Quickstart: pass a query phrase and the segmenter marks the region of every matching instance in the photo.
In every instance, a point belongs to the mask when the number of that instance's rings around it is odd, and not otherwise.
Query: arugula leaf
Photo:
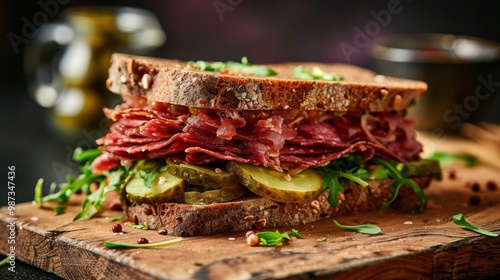
[[[132,178],[144,164],[145,161],[139,161],[132,167],[118,167],[112,170],[107,171],[102,174],[96,174],[92,173],[91,162],[102,152],[97,149],[82,151],[80,148],[75,150],[74,158],[77,160],[87,161],[79,168],[82,172],[79,176],[75,178],[71,176],[67,176],[67,182],[59,184],[52,183],[49,194],[45,196],[42,196],[43,179],[40,179],[35,186],[34,204],[41,205],[45,202],[52,201],[62,204],[68,201],[71,196],[77,191],[81,191],[87,195],[85,199],[82,203],[81,211],[74,217],[74,221],[84,216],[90,218],[97,213],[102,206],[106,197],[106,193],[114,191],[121,193],[121,187]],[[57,215],[63,213],[64,209],[64,205],[58,205],[55,210]],[[98,190],[92,193],[90,191],[90,184],[99,184]],[[56,187],[60,187],[57,192]]]
[[[64,205],[59,205],[55,208],[55,212],[54,215],[57,215],[55,216],[63,214],[65,209],[66,209],[66,206]]]
[[[392,198],[386,203],[381,207],[382,210],[387,209],[390,205],[396,198],[400,188],[402,186],[405,184],[409,185],[419,197],[419,209],[413,209],[412,212],[414,214],[422,212],[424,208],[426,203],[426,199],[425,195],[422,190],[415,181],[411,180],[413,179],[403,177],[399,170],[390,162],[380,158],[375,157],[370,160],[374,163],[387,169],[389,173],[389,177],[392,177],[395,181],[395,189]]]
[[[110,218],[110,221],[117,221],[123,219],[124,219],[127,217],[123,215],[118,215],[120,216],[114,216]]]
[[[275,232],[262,232],[256,233],[256,236],[259,237],[259,245],[262,246],[276,246],[282,242],[283,238],[290,240],[288,239],[290,239],[288,235],[286,233],[282,234],[277,231]]]
[[[94,149],[84,150],[80,147],[79,147],[75,149],[73,155],[73,160],[77,161],[78,162],[89,162],[93,161],[96,157],[102,154],[102,151],[97,148]]]
[[[441,166],[445,166],[449,165],[454,161],[460,161],[464,162],[466,166],[471,167],[477,166],[479,163],[478,159],[472,155],[468,154],[460,154],[444,152],[435,152],[428,158],[436,160],[440,162]]]
[[[142,244],[127,243],[113,242],[108,241],[104,242],[104,244],[107,248],[112,249],[124,249],[145,248],[149,248],[163,246],[170,245],[181,242],[184,239],[180,238],[175,238],[177,239],[173,239],[161,242]]]
[[[35,186],[34,197],[33,205],[41,205],[42,203],[43,184],[44,181],[43,178],[40,178],[37,182]]]
[[[152,186],[152,182],[157,178],[160,173],[166,171],[167,167],[165,163],[161,161],[148,161],[148,163],[139,171],[139,175],[143,180],[146,187],[151,188]]]
[[[325,72],[320,68],[316,66],[312,68],[312,71],[307,71],[303,66],[299,65],[291,68],[291,72],[294,77],[299,79],[312,80],[338,81],[342,81],[343,77],[339,75],[327,73]]]
[[[391,178],[395,180],[393,197],[380,208],[386,210],[396,198],[401,186],[408,185],[418,194],[420,203],[420,208],[412,210],[412,213],[418,213],[422,211],[425,206],[426,200],[424,193],[415,181],[402,175],[402,172],[396,167],[406,168],[406,165],[399,165],[394,162],[390,162],[381,158],[373,157],[369,162],[363,162],[358,154],[350,154],[343,156],[337,160],[331,162],[324,166],[316,168],[323,178],[323,191],[329,189],[328,201],[332,207],[338,206],[338,194],[344,191],[343,184],[347,182],[355,183],[364,187],[369,184],[364,180],[371,180]]]
[[[294,229],[291,229],[290,233],[295,236],[295,237],[300,239],[302,238],[298,231]]]
[[[268,67],[264,65],[256,65],[249,63],[247,57],[242,57],[241,63],[231,61],[223,62],[209,62],[198,60],[200,61],[190,61],[186,63],[193,67],[198,68],[203,71],[207,71],[218,72],[222,71],[224,68],[227,69],[244,73],[250,73],[254,74],[258,76],[274,76],[278,73]]]
[[[370,224],[366,224],[354,226],[347,226],[339,224],[336,220],[333,220],[334,224],[338,227],[347,231],[357,232],[360,233],[372,235],[375,235],[381,232],[381,230],[378,226]]]
[[[322,242],[326,241],[326,238],[324,237],[320,237],[315,240],[318,242]]]
[[[467,222],[463,214],[457,214],[453,216],[453,222],[457,225],[465,229],[467,229],[475,232],[481,234],[492,237],[497,237],[500,235],[497,233],[495,233],[482,229]]]
[[[317,168],[318,171],[323,178],[323,180],[322,191],[329,190],[328,198],[327,198],[330,205],[334,207],[338,206],[338,194],[345,191],[342,184],[339,180],[338,175],[329,172],[323,168]]]
[[[356,183],[364,187],[365,187],[369,184],[361,178],[358,174],[367,174],[367,172],[364,168],[365,163],[361,162],[361,157],[357,155],[345,155],[339,159],[331,162],[325,166],[316,168],[323,178],[323,191],[329,188],[328,202],[335,208],[338,204],[338,194],[344,191],[343,183],[347,181]]]
[[[256,235],[259,239],[259,245],[262,246],[277,246],[282,245],[287,242],[291,241],[290,234],[291,234],[297,238],[302,238],[298,232],[298,231],[293,229],[290,231],[288,231],[281,233],[277,230],[274,232],[267,231],[265,232],[260,232],[256,233]]]
[[[132,228],[139,229],[147,230],[149,229],[144,223],[140,223],[136,225],[130,222],[126,222],[123,224]]]
[[[0,263],[0,267],[1,267],[8,263],[8,262],[10,258],[8,255],[7,257],[1,260]]]
[[[385,203],[380,207],[380,210],[384,210],[388,209],[390,205],[394,202],[398,195],[400,187],[406,183],[402,180],[398,181],[396,181],[394,187],[393,186],[394,190],[392,197]]]

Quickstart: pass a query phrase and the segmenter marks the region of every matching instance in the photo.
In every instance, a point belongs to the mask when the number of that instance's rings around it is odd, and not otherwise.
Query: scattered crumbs
[[[229,237],[228,240],[230,241],[234,241],[236,239],[233,237]]]
[[[203,266],[203,263],[201,262],[194,262],[193,264],[196,266],[201,266],[199,267]]]
[[[319,238],[315,240],[318,242],[322,242],[326,241],[326,238],[324,237],[319,237]]]
[[[40,219],[37,217],[31,217],[31,220],[33,221],[37,221]]]
[[[122,235],[125,233],[121,232],[115,232],[117,233],[113,233],[113,235]]]
[[[404,224],[407,225],[411,225],[412,223],[412,221],[405,221]]]
[[[439,223],[442,221],[440,219],[436,219],[436,222]]]
[[[290,174],[288,173],[284,176],[284,180],[289,181],[291,181],[292,178]]]
[[[464,207],[468,207],[468,204],[466,203],[459,203],[460,206]]]

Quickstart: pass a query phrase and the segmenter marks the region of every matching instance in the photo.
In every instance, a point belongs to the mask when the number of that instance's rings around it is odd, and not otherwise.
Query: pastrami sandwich
[[[418,199],[409,200],[419,210],[423,209],[426,200],[422,191],[440,171],[437,162],[420,159],[422,148],[412,127],[413,121],[405,118],[405,112],[428,87],[422,82],[377,75],[371,71],[350,65],[314,63],[285,63],[270,65],[252,65],[244,57],[241,62],[186,62],[120,54],[113,54],[106,87],[123,98],[124,102],[115,108],[105,109],[105,115],[114,122],[109,133],[97,141],[100,151],[96,153],[82,153],[76,156],[90,161],[83,172],[99,179],[101,194],[115,189],[120,192],[127,216],[151,229],[162,229],[172,235],[192,236],[256,228],[290,226],[312,222],[338,215],[344,215],[386,207],[396,198],[402,185],[418,194]],[[94,203],[80,212],[79,217],[91,214]]]

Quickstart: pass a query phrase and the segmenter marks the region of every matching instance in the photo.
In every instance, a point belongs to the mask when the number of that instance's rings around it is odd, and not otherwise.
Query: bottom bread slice
[[[371,181],[367,187],[362,187],[356,184],[344,184],[344,198],[340,198],[340,203],[335,207],[331,207],[327,200],[328,190],[322,193],[319,198],[307,204],[295,203],[283,203],[256,196],[251,196],[228,202],[203,205],[191,205],[179,203],[133,204],[126,205],[127,216],[138,223],[145,223],[149,229],[161,229],[169,235],[178,236],[194,236],[251,229],[272,228],[298,225],[317,221],[331,217],[359,213],[378,209],[394,195],[393,180],[384,179]],[[411,208],[419,202],[409,186],[403,186],[398,193],[398,199],[411,202]],[[432,176],[426,177],[413,178],[422,189],[426,188],[432,180]]]

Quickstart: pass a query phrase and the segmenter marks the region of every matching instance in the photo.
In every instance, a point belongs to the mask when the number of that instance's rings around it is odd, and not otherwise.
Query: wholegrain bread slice
[[[328,190],[321,194],[319,198],[308,204],[276,202],[268,199],[254,196],[223,203],[217,203],[205,205],[192,205],[177,203],[135,204],[125,205],[127,216],[136,222],[147,224],[148,228],[166,231],[168,235],[181,236],[194,236],[253,229],[272,228],[305,224],[336,216],[346,215],[369,211],[378,209],[393,196],[394,190],[393,185],[395,181],[387,179],[368,181],[368,187],[362,187],[356,184],[344,184],[344,198],[337,207],[331,207],[327,200]],[[399,202],[413,208],[417,201],[416,196],[410,187],[403,186],[398,192]],[[422,189],[426,188],[432,181],[432,176],[413,178]]]
[[[224,73],[204,71],[195,68],[182,61],[118,54],[112,54],[107,85],[110,91],[123,95],[136,95],[144,97],[150,102],[165,102],[170,104],[213,109],[232,110],[277,110],[284,109],[344,111],[366,111],[375,112],[404,110],[427,89],[427,85],[423,82],[378,75],[372,71],[351,65],[344,64],[308,63],[290,63],[272,64],[266,65],[277,72],[276,76],[257,76],[235,72]],[[308,72],[315,66],[328,73],[333,73],[343,77],[343,81],[300,80],[293,77],[290,71],[291,67],[302,65]]]

